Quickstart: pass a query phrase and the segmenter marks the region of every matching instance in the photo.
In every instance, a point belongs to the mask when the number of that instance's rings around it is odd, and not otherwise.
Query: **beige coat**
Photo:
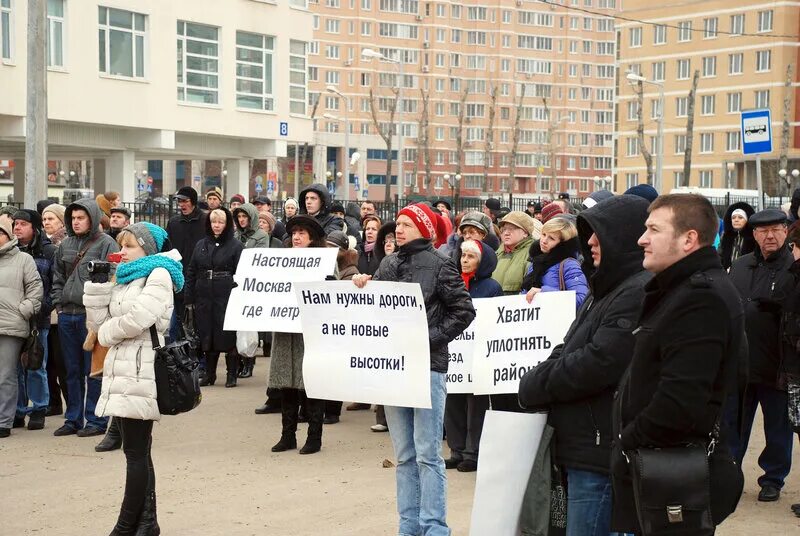
[[[112,416],[148,420],[159,420],[154,371],[154,355],[149,328],[154,324],[159,334],[159,342],[163,343],[162,334],[168,329],[173,309],[173,284],[169,274],[164,268],[155,268],[148,277],[137,279],[125,284],[85,282],[84,304],[87,312],[87,324],[90,329],[97,332],[99,344],[110,348],[104,362],[102,388],[96,411],[98,416]]]
[[[16,239],[13,239],[0,248],[0,335],[27,338],[31,332],[29,319],[41,310],[43,296],[43,285],[32,256],[19,251]]]

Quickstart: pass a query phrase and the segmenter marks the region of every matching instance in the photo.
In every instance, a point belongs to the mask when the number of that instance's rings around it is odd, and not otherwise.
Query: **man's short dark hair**
[[[666,208],[672,210],[672,223],[676,234],[682,234],[694,229],[698,235],[698,240],[701,246],[709,246],[713,244],[717,235],[719,227],[719,219],[710,201],[701,195],[695,194],[671,194],[660,196],[649,206],[648,213],[652,213],[655,209]]]
[[[363,207],[363,205],[368,204],[373,206],[374,209],[375,207],[375,202],[374,202],[370,200],[366,200],[361,203]]]

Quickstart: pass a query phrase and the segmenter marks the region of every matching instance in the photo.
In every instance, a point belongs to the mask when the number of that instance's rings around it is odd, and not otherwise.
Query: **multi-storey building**
[[[312,126],[306,111],[306,49],[313,36],[306,0],[267,2],[252,0],[171,0],[48,0],[47,5],[47,91],[51,195],[58,195],[57,187],[72,179],[93,190],[117,189],[127,201],[148,187],[154,194],[175,192],[175,187],[186,184],[202,190],[221,181],[227,192],[254,193],[255,183],[251,174],[252,161],[287,156],[287,141],[312,141]],[[7,194],[11,175],[17,200],[21,199],[25,145],[28,1],[24,0],[0,0],[0,168],[0,193]],[[200,162],[208,159],[217,161],[212,177]],[[218,161],[225,160],[226,170]]]
[[[645,141],[654,156],[653,173],[657,170],[659,104],[661,85],[664,93],[662,190],[666,192],[678,186],[725,189],[755,189],[755,158],[743,156],[740,129],[741,110],[769,108],[772,113],[773,153],[763,155],[766,189],[772,193],[786,195],[786,185],[777,180],[782,144],[785,136],[787,145],[788,172],[798,166],[800,153],[796,99],[800,9],[798,3],[743,0],[714,0],[693,2],[628,0],[624,3],[624,17],[635,21],[621,21],[618,25],[619,58],[617,178],[618,189],[646,182],[647,172],[637,134],[639,100],[632,81],[625,74],[631,72],[647,79],[643,87],[643,114]],[[684,177],[684,154],[687,144],[687,117],[689,110],[689,95],[695,70],[700,72],[694,107],[691,174]]]
[[[562,0],[550,2],[514,0],[479,1],[369,0],[320,0],[309,5],[314,15],[314,39],[309,52],[310,108],[319,99],[315,115],[316,133],[314,173],[318,179],[342,173],[351,158],[345,158],[345,145],[362,156],[350,171],[350,199],[363,196],[367,182],[369,198],[381,198],[385,190],[387,146],[376,129],[375,122],[388,131],[396,87],[402,91],[395,123],[402,133],[402,171],[406,194],[449,195],[456,186],[464,197],[505,193],[537,195],[565,191],[581,196],[595,189],[595,176],[604,179],[612,175],[612,141],[615,83],[615,39],[613,13],[617,12],[617,0]],[[425,172],[423,110],[426,100],[428,114],[427,145],[430,151],[430,183]],[[515,118],[520,101],[519,144],[514,155]],[[364,50],[380,53],[389,61],[365,57]],[[392,167],[392,184],[396,184],[399,167],[396,159]],[[515,181],[510,181],[512,154],[516,160]],[[371,114],[370,91],[374,94],[375,115]],[[342,180],[338,182],[337,197],[342,197]],[[398,150],[398,138],[393,137],[393,151]],[[349,136],[345,140],[345,124],[349,124]],[[487,151],[490,130],[493,139]]]

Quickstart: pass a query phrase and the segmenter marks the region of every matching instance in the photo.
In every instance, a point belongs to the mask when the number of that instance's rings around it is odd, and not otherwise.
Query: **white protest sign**
[[[473,358],[472,379],[474,394],[496,394],[517,393],[519,381],[526,372],[550,356],[554,347],[561,343],[575,317],[576,309],[575,304],[576,296],[574,291],[542,292],[536,295],[532,303],[528,304],[524,295],[489,298],[480,301],[476,324],[475,351]]]
[[[346,400],[405,407],[430,408],[430,360],[427,316],[420,284],[372,281],[360,290],[350,281],[318,283],[300,283],[295,286],[304,340],[303,381],[309,398],[332,400]]]
[[[449,343],[448,347],[449,355],[449,361],[448,372],[446,376],[447,394],[473,394],[472,377],[472,371],[473,357],[475,346],[475,329],[477,320],[474,320],[458,337]],[[474,299],[473,304],[477,312],[478,308],[477,303],[483,299]]]
[[[232,290],[227,307],[223,329],[230,331],[268,331],[297,333],[301,332],[296,296],[293,290],[294,283],[324,280],[326,276],[333,275],[337,256],[337,248],[254,248],[243,250],[234,278],[238,286]]]
[[[470,536],[518,536],[520,532],[520,517],[524,496],[547,419],[547,414],[531,414],[496,411],[486,411],[479,449],[478,468],[471,520]]]

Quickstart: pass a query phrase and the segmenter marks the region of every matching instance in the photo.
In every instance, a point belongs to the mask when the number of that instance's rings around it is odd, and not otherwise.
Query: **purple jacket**
[[[587,281],[578,261],[573,258],[564,259],[564,278],[566,290],[576,292],[576,309],[580,307],[589,293]],[[541,288],[542,292],[560,291],[559,272],[560,262],[548,268],[542,278],[542,284]],[[532,268],[528,270],[530,274]]]

